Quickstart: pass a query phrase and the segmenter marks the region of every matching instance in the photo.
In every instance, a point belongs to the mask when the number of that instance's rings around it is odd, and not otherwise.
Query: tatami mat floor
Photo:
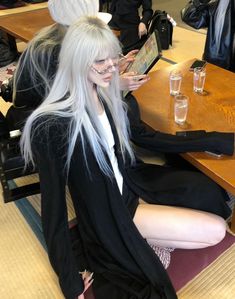
[[[58,299],[63,298],[58,285],[57,279],[50,267],[45,249],[20,211],[19,206],[14,203],[3,204],[3,200],[0,195],[0,267],[1,271],[0,280],[0,299]],[[234,250],[224,254],[208,274],[207,270],[200,274],[197,281],[185,287],[179,294],[179,299],[202,299],[206,298],[207,294],[204,281],[207,281],[206,278],[214,273],[214,277],[212,277],[210,287],[215,289],[215,295],[210,299],[231,299],[235,298],[235,294],[234,287],[235,283],[234,278],[234,267],[235,261]],[[177,27],[175,27],[173,37],[173,46],[168,50],[163,51],[163,59],[158,62],[153,70],[165,67],[178,62],[193,58],[201,58],[203,51],[205,39],[205,34]],[[233,276],[233,280],[231,279],[230,272],[221,272],[221,280],[214,281],[214,278],[221,269],[222,264],[226,270],[230,269]],[[32,198],[31,202],[36,212],[40,213],[40,202]],[[7,111],[9,105],[0,98],[0,111]],[[73,218],[73,214],[71,211],[69,218]],[[216,290],[220,290],[219,296],[217,296]],[[18,45],[23,49],[24,43]],[[225,265],[232,266],[229,268]]]
[[[235,244],[226,251],[208,267],[203,271],[195,278],[179,291],[178,294],[180,299],[231,299],[235,298],[235,269],[234,265],[235,259]]]
[[[63,297],[59,288],[56,276],[52,270],[49,263],[46,252],[19,210],[14,203],[3,204],[3,201],[1,197],[0,204],[0,267],[1,271],[0,280],[0,299],[15,299],[19,298],[26,299],[62,299]]]

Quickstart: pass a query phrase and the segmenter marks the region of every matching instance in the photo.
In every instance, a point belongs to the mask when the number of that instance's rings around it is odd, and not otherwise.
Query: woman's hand
[[[80,295],[79,295],[77,299],[85,299],[84,294],[91,285],[93,283],[94,279],[92,279],[93,273],[91,273],[85,270],[84,272],[80,272],[80,273],[82,276],[84,283],[84,290],[82,294]]]
[[[132,50],[125,55],[125,57],[128,61],[129,62],[133,61],[134,60],[136,55],[139,51],[138,49],[134,49],[136,50]]]
[[[138,28],[139,38],[141,39],[142,36],[147,34],[147,29],[146,25],[142,22],[140,22]]]
[[[128,72],[121,75],[120,76],[120,89],[123,90],[127,90],[132,91],[136,90],[150,79],[148,75],[137,75],[136,73],[132,72]]]
[[[135,57],[139,50],[137,49],[138,50],[133,50],[129,52],[124,56],[124,55],[120,58],[119,63],[119,71],[121,74],[125,72],[125,71],[129,65],[129,64],[135,60]]]

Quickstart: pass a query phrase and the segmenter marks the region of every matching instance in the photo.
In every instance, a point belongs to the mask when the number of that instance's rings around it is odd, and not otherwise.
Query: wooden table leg
[[[231,229],[234,234],[235,232],[235,206],[232,214],[231,223]]]

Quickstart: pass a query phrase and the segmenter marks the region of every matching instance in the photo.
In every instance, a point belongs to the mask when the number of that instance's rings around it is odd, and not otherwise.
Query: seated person
[[[42,102],[43,98],[47,95],[53,81],[57,67],[60,48],[63,39],[69,25],[74,21],[84,14],[93,15],[97,14],[98,10],[98,0],[88,0],[84,1],[78,0],[72,1],[71,5],[67,5],[69,0],[48,0],[48,7],[52,18],[57,22],[53,25],[45,28],[34,37],[20,58],[19,63],[14,78],[15,82],[13,106],[10,109],[7,115],[8,124],[11,130],[19,129],[19,125],[22,127],[28,115]],[[134,143],[140,146],[159,152],[168,152],[175,153],[191,151],[211,151],[231,155],[234,150],[234,134],[230,133],[210,132],[193,135],[179,136],[167,134],[157,131],[151,131],[144,126],[140,119],[138,105],[135,98],[129,94],[125,99],[129,107],[128,114],[130,120],[131,132],[131,138]],[[121,76],[120,86],[124,89],[134,90],[138,88],[148,80],[148,76],[143,75],[143,80],[136,81],[132,73],[124,73]],[[130,58],[131,60],[133,52],[131,52]]]
[[[76,9],[71,5],[65,5],[70,0],[50,0],[48,3],[51,14],[57,23],[45,29],[40,33],[29,43],[28,47],[21,57],[19,63],[19,67],[16,72],[16,86],[14,104],[15,106],[9,111],[7,116],[8,122],[13,124],[19,122],[23,125],[25,120],[32,111],[39,106],[50,89],[54,78],[58,62],[58,57],[62,40],[63,40],[67,27],[73,19],[73,13],[76,12],[76,18],[86,13],[91,14],[97,13],[98,8],[95,9],[96,1],[94,1],[94,5],[90,7],[90,12],[85,12],[88,6],[84,7],[85,2],[80,0],[72,1],[74,6],[76,3]],[[227,154],[233,153],[233,134],[219,133],[207,133],[200,137],[181,137],[148,130],[141,122],[138,110],[138,106],[134,97],[129,95],[126,100],[130,108],[128,111],[132,133],[131,138],[133,142],[139,145],[153,150],[156,152],[167,152],[200,151],[207,150],[211,151],[215,150]],[[123,73],[122,78],[127,81],[130,88],[135,89],[145,81],[134,81],[132,76]],[[19,128],[18,124],[17,126],[12,126],[13,130]],[[61,11],[69,13],[61,15]],[[188,189],[192,188],[190,183]]]
[[[13,106],[9,110],[7,114],[7,118],[10,130],[14,130],[23,126],[26,118],[41,102],[48,92],[53,81],[54,75],[56,71],[58,62],[58,57],[61,43],[69,25],[84,15],[98,15],[103,19],[103,14],[98,12],[98,0],[70,0],[66,1],[62,0],[49,0],[48,5],[49,11],[52,18],[56,23],[41,30],[28,44],[26,49],[21,56],[16,70],[14,76]],[[143,75],[139,76],[142,80],[138,82],[134,78],[134,74],[130,72],[122,75],[120,83],[121,88],[134,90],[144,83],[148,80],[148,75]],[[137,51],[131,51],[126,57],[124,65],[133,59],[133,55]]]
[[[52,86],[48,94],[41,104],[30,115],[24,127],[21,144],[26,163],[31,161],[36,163],[39,169],[42,198],[42,225],[51,264],[58,276],[61,288],[65,297],[69,299],[84,299],[84,292],[92,284],[95,298],[110,298],[114,299],[127,298],[155,298],[176,299],[177,296],[165,270],[149,245],[184,248],[202,248],[216,244],[224,238],[226,227],[225,219],[231,212],[226,204],[224,191],[211,180],[197,172],[179,171],[153,165],[147,165],[137,160],[129,142],[128,120],[119,87],[118,55],[121,51],[119,42],[108,26],[96,17],[86,17],[70,26],[63,40],[59,57],[59,62]],[[76,264],[69,234],[65,192],[66,185],[68,185],[76,213],[82,243],[86,254],[84,264],[80,260]],[[87,278],[79,274],[88,268],[94,275]],[[140,197],[147,203],[139,203]]]

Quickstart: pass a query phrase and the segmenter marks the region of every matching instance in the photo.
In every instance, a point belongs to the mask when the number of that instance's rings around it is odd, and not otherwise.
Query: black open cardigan
[[[93,287],[96,299],[106,298],[115,299],[173,299],[177,298],[176,294],[166,272],[158,258],[138,231],[132,220],[132,213],[120,192],[115,179],[110,179],[100,171],[89,144],[86,144],[86,153],[89,169],[87,169],[79,137],[75,147],[67,180],[64,167],[67,147],[67,140],[68,120],[57,117],[47,119],[39,119],[38,123],[42,125],[37,130],[34,136],[32,146],[39,170],[42,199],[42,224],[50,261],[59,278],[60,285],[65,297],[69,299],[73,299],[83,292],[83,282],[79,273],[85,267],[82,262],[76,262],[69,234],[65,193],[65,186],[68,185],[70,191],[78,221],[78,225],[86,257],[86,266],[91,271],[95,273]],[[139,195],[148,202],[158,204],[165,204],[195,208],[215,213],[225,218],[231,213],[225,202],[226,196],[223,190],[201,173],[175,170],[154,165],[148,165],[138,162],[135,166],[131,166],[127,158],[124,165],[121,155],[117,136],[108,110],[106,109],[115,139],[115,149],[120,170],[123,176],[125,186],[133,193],[132,200],[136,208]]]

